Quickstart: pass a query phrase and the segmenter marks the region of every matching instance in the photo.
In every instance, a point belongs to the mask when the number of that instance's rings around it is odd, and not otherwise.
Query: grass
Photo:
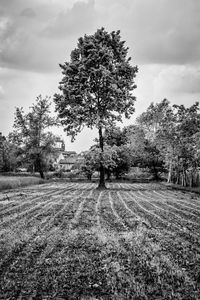
[[[163,184],[170,188],[174,190],[180,190],[188,192],[193,192],[199,194],[200,194],[200,186],[194,187],[184,186],[176,184],[163,182]]]
[[[144,183],[139,184],[109,183],[106,191],[95,190],[96,184],[92,183],[61,183],[55,182],[37,187],[24,188],[19,191],[0,194],[0,218],[1,222],[0,241],[0,299],[106,299],[138,299],[200,299],[200,201],[197,195],[183,193],[179,191],[169,191],[161,185]]]
[[[43,182],[43,180],[39,178],[35,177],[26,177],[4,176],[0,176],[0,192],[1,190],[17,188],[21,187],[35,184],[39,184],[39,183]]]

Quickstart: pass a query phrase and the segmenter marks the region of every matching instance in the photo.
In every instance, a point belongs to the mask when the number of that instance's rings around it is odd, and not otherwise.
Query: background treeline
[[[75,173],[78,174],[84,174],[89,180],[98,171],[102,163],[104,167],[107,181],[113,178],[119,179],[122,178],[130,178],[130,171],[139,170],[144,176],[148,176],[153,180],[165,180],[169,182],[191,187],[200,185],[200,124],[199,103],[196,103],[187,108],[183,105],[171,105],[169,101],[165,99],[159,103],[151,103],[147,110],[140,115],[136,120],[135,124],[122,128],[115,126],[107,127],[103,133],[104,145],[104,149],[103,156],[97,139],[91,148],[84,153],[84,162]],[[17,109],[15,114],[14,129],[8,137],[0,136],[0,172],[16,171],[18,167],[25,167],[31,172],[37,171],[43,179],[45,172],[52,170],[52,161],[57,154],[54,147],[56,138],[51,132],[46,130],[51,126],[56,125],[58,121],[50,116],[50,99],[39,96],[36,100],[36,102],[30,109],[29,113],[24,113],[22,109]]]
[[[155,104],[152,103],[147,110],[138,119],[138,124],[144,132],[148,145],[153,149],[159,163],[158,166],[163,166],[167,172],[167,181],[183,185],[184,186],[195,186],[199,185],[200,149],[200,123],[199,104],[197,102],[188,108],[183,105],[175,105],[171,106],[169,102],[165,98],[161,103]]]
[[[200,124],[199,103],[195,103],[191,107],[187,108],[183,105],[171,105],[169,101],[165,99],[159,103],[151,103],[147,110],[138,117],[135,124],[121,129],[118,127],[107,128],[104,135],[105,146],[104,151],[104,158],[103,156],[105,170],[108,180],[112,173],[117,179],[129,171],[131,167],[137,167],[144,170],[148,170],[152,176],[151,178],[155,180],[165,179],[170,183],[180,184],[184,186],[200,186],[199,174],[200,160]],[[99,167],[98,157],[99,147],[97,142],[85,156],[85,164],[83,168],[89,179],[93,173]]]
[[[0,172],[14,172],[19,169],[25,169],[32,173],[39,172],[41,178],[45,178],[45,172],[52,170],[52,163],[57,154],[55,147],[57,137],[48,129],[54,126],[58,126],[59,122],[56,118],[51,116],[51,102],[49,97],[42,98],[40,94],[36,99],[35,103],[29,108],[29,112],[25,113],[22,108],[16,108],[14,124],[13,125],[13,130],[7,137],[0,135]]]

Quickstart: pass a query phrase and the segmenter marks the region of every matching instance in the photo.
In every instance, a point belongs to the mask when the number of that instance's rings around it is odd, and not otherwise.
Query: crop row
[[[0,282],[2,286],[2,294],[13,299],[28,298],[31,289],[33,298],[37,296],[34,292],[39,289],[43,289],[45,274],[46,270],[51,274],[52,268],[57,268],[51,261],[55,261],[60,266],[64,262],[69,268],[73,266],[70,261],[73,251],[79,251],[79,246],[74,246],[73,242],[77,232],[82,236],[87,235],[88,239],[96,237],[94,233],[101,234],[103,231],[102,239],[108,239],[108,235],[119,237],[118,242],[129,254],[134,256],[132,250],[137,239],[142,239],[144,243],[143,252],[148,256],[155,252],[159,256],[162,250],[161,259],[167,259],[164,263],[169,269],[171,261],[168,257],[178,264],[173,268],[187,271],[194,283],[197,279],[197,270],[200,253],[200,202],[198,197],[193,194],[171,191],[159,185],[112,183],[107,184],[108,190],[97,190],[94,183],[70,183],[56,184],[23,189],[6,193],[0,195],[0,202],[1,206],[0,217],[1,222],[0,241]],[[82,258],[84,252],[81,252],[76,265],[77,266]],[[80,240],[81,247],[85,247],[82,243],[88,240]],[[87,257],[92,258],[94,251],[89,249],[92,253]],[[57,278],[51,278],[52,282],[56,282]],[[58,262],[61,256],[63,259],[62,263]],[[112,247],[112,239],[108,247]],[[70,255],[68,249],[73,249]]]

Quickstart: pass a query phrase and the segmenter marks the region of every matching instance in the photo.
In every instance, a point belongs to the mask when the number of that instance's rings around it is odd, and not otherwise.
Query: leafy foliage
[[[89,35],[79,38],[77,47],[71,53],[71,57],[70,61],[60,65],[63,75],[64,75],[59,87],[61,94],[56,94],[54,99],[56,105],[56,109],[67,134],[71,136],[73,140],[85,125],[90,128],[96,127],[99,132],[99,145],[102,153],[104,151],[103,130],[106,126],[111,126],[117,121],[122,121],[123,113],[128,119],[134,111],[134,104],[135,98],[132,93],[136,86],[133,80],[139,68],[130,66],[130,58],[127,58],[128,50],[125,46],[125,42],[121,40],[120,31],[114,31],[110,33],[106,32],[104,28],[100,28],[93,35]],[[101,164],[100,177],[100,185],[105,187],[104,180],[104,168]]]
[[[163,101],[157,104],[151,104],[148,108],[137,120],[139,125],[145,131],[145,137],[163,160],[166,168],[168,169],[168,182],[172,182],[184,185],[189,185],[191,186],[197,184],[200,163],[199,150],[200,150],[198,141],[199,139],[200,124],[199,103],[197,102],[189,107],[187,108],[183,105],[175,105],[171,106],[169,102],[165,98]]]
[[[153,179],[157,180],[160,179],[160,175],[164,170],[165,172],[164,165],[164,161],[162,155],[162,154],[158,148],[154,140],[152,140],[152,135],[145,133],[147,129],[140,125],[132,125],[126,128],[126,133],[128,141],[131,160],[131,165],[135,167],[146,168],[148,168],[151,173],[152,173],[153,177]]]
[[[107,145],[104,147],[104,151],[102,155],[101,156],[101,151],[99,147],[95,145],[96,146],[91,147],[90,151],[85,154],[84,159],[84,163],[82,167],[82,170],[86,175],[89,180],[91,180],[93,172],[101,170],[100,169],[101,165],[103,165],[103,166],[108,177],[109,177],[111,173],[117,166],[118,152],[117,154],[116,148]]]
[[[39,171],[42,178],[44,177],[44,171],[47,167],[49,158],[53,154],[54,150],[53,146],[56,139],[56,137],[50,132],[45,131],[52,126],[57,125],[57,122],[55,118],[50,116],[50,105],[51,107],[50,99],[47,97],[43,99],[41,95],[36,99],[36,102],[30,109],[29,113],[24,113],[23,108],[18,108],[16,109],[14,125],[14,131],[10,135],[10,137],[15,144],[20,148],[21,152],[22,159],[24,163],[32,163],[36,171]]]
[[[128,171],[131,165],[131,153],[130,148],[128,144],[128,138],[127,131],[126,127],[122,129],[119,127],[112,126],[112,127],[107,128],[105,131],[104,137],[105,143],[111,147],[116,153],[115,160],[114,158],[115,164],[115,166],[110,171],[110,173],[108,169],[107,172],[108,178],[111,174],[111,171],[115,176],[118,180],[122,175]]]
[[[9,139],[9,137],[5,138],[7,137],[2,136],[0,142],[0,172],[4,172],[15,171],[17,167],[18,165],[19,167],[20,161],[18,155],[19,154],[19,150]]]
[[[126,132],[126,128],[122,129],[119,127],[114,126],[110,127],[107,127],[104,134],[104,140],[106,144],[112,147],[112,146],[116,146],[119,147],[123,145],[127,144],[128,141]]]

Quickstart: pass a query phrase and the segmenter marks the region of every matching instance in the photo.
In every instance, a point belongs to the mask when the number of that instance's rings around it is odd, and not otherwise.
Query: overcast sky
[[[138,65],[139,69],[137,80],[138,88],[134,91],[137,98],[135,106],[136,110],[135,115],[125,125],[133,123],[136,116],[146,109],[151,102],[159,102],[165,97],[172,103],[190,105],[200,100],[200,0],[64,0],[0,0],[0,130],[5,136],[11,131],[14,118],[15,107],[24,107],[26,112],[39,94],[53,96],[57,89],[59,81],[62,77],[61,70],[58,64],[69,60],[70,53],[76,46],[78,38],[86,34],[92,34],[99,28],[104,27],[108,32],[120,29],[122,39],[126,41],[133,65]],[[85,131],[77,136],[76,142],[71,144],[69,138],[65,138],[67,150],[74,150],[78,152],[88,149],[94,139],[95,133]],[[66,137],[61,129],[58,133]]]

